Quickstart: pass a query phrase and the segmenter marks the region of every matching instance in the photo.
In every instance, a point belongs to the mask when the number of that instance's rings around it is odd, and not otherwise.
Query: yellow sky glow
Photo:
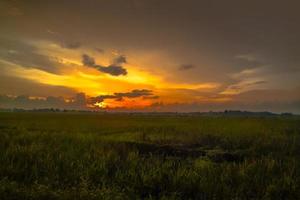
[[[142,70],[137,66],[127,63],[123,65],[129,73],[125,76],[110,76],[112,75],[102,73],[93,68],[81,65],[81,54],[77,52],[73,54],[68,50],[61,48],[57,45],[45,42],[39,42],[34,45],[39,45],[40,53],[47,54],[49,58],[54,59],[64,67],[59,68],[58,73],[52,73],[39,69],[28,66],[25,67],[2,60],[0,61],[8,66],[5,70],[8,75],[17,77],[52,86],[61,86],[72,89],[78,92],[83,92],[87,95],[93,97],[101,95],[108,95],[120,92],[129,92],[136,89],[145,89],[153,91],[154,95],[158,95],[160,96],[159,100],[155,99],[131,98],[133,99],[125,98],[121,102],[114,99],[106,99],[102,102],[98,102],[94,105],[102,108],[131,107],[143,107],[151,105],[153,102],[158,101],[166,103],[171,102],[185,102],[189,97],[177,95],[176,90],[183,89],[205,91],[214,90],[221,85],[217,83],[204,83],[190,84],[174,82],[165,80],[163,75],[154,74],[146,70]],[[108,62],[111,58],[106,57],[103,61]],[[202,100],[198,97],[191,100],[193,101]],[[175,92],[166,94],[167,89]],[[9,67],[9,65],[13,65],[13,67]]]

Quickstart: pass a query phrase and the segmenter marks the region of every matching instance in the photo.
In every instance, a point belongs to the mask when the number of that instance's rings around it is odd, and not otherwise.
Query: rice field
[[[90,199],[236,199],[300,199],[300,117],[296,116],[249,117],[217,116],[205,116],[182,114],[129,114],[75,113],[32,113],[28,112],[20,113],[0,113],[0,199],[26,199]]]

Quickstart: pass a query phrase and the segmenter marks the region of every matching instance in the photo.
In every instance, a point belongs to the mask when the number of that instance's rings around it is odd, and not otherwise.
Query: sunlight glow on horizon
[[[57,86],[61,86],[74,89],[79,92],[83,92],[89,96],[108,95],[120,92],[128,92],[132,90],[142,88],[152,90],[154,94],[158,93],[163,94],[163,90],[174,89],[205,90],[210,90],[219,87],[219,83],[207,83],[191,84],[167,82],[161,77],[146,72],[142,72],[133,66],[127,65],[129,73],[125,76],[120,76],[116,77],[104,74],[94,69],[79,65],[75,68],[71,69],[60,69],[64,74],[56,74],[45,71],[41,69],[25,67],[4,61],[1,61],[9,65],[13,65],[15,67],[6,69],[7,73],[13,76],[27,79],[36,82],[48,85]],[[102,108],[115,108],[124,106],[129,108],[132,107],[142,107],[149,106],[155,101],[147,100],[139,98],[135,100],[131,99],[122,101],[108,100],[107,99],[102,102],[97,102],[93,105]],[[63,62],[79,63],[75,60],[64,58],[59,58]],[[170,102],[183,102],[179,99],[176,99],[176,94]],[[161,98],[160,101],[164,101],[168,104],[168,99]],[[172,95],[168,97],[172,99]]]
[[[11,67],[5,67],[5,70],[8,75],[25,79],[42,84],[54,86],[60,86],[72,89],[79,93],[82,92],[91,97],[95,97],[101,95],[112,95],[115,93],[124,93],[140,89],[146,89],[152,91],[154,96],[159,96],[159,99],[149,99],[137,97],[133,98],[124,98],[120,101],[113,99],[105,99],[101,102],[97,102],[92,104],[87,105],[88,107],[111,108],[117,108],[121,107],[132,108],[141,108],[149,106],[156,102],[173,103],[187,103],[209,101],[219,101],[215,98],[191,97],[177,93],[177,90],[184,90],[207,91],[214,90],[221,86],[219,83],[209,82],[191,84],[173,81],[166,81],[163,74],[158,75],[134,65],[130,63],[135,63],[134,61],[129,63],[124,63],[124,67],[126,67],[128,74],[124,76],[114,76],[103,73],[92,67],[85,66],[81,63],[82,53],[71,50],[61,48],[59,45],[45,41],[30,42],[38,47],[39,53],[44,54],[63,66],[57,68],[58,73],[54,73],[43,70],[43,68],[38,68],[27,66],[23,66],[3,60],[0,61]],[[107,63],[113,58],[102,56],[100,60]],[[69,101],[67,97],[64,97],[65,101]]]

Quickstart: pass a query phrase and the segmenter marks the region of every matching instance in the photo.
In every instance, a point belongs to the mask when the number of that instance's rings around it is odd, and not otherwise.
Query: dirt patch
[[[214,153],[207,153],[207,156],[211,161],[219,163],[222,162],[240,162],[244,160],[244,158],[241,154],[228,152],[216,152]]]
[[[188,148],[186,148],[183,146],[163,145],[154,144],[146,143],[142,143],[126,142],[126,146],[127,146],[131,149],[135,150],[140,153],[139,154],[147,156],[148,155],[157,155],[164,156],[183,157],[196,157],[205,156],[207,152],[200,150],[196,150]]]

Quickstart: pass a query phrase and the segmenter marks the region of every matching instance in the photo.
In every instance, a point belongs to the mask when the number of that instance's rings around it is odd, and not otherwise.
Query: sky
[[[273,0],[225,0],[72,0],[0,0],[0,108],[52,108],[85,110],[187,112],[221,111],[226,109],[239,110],[300,113],[300,2],[296,0],[279,1]]]

